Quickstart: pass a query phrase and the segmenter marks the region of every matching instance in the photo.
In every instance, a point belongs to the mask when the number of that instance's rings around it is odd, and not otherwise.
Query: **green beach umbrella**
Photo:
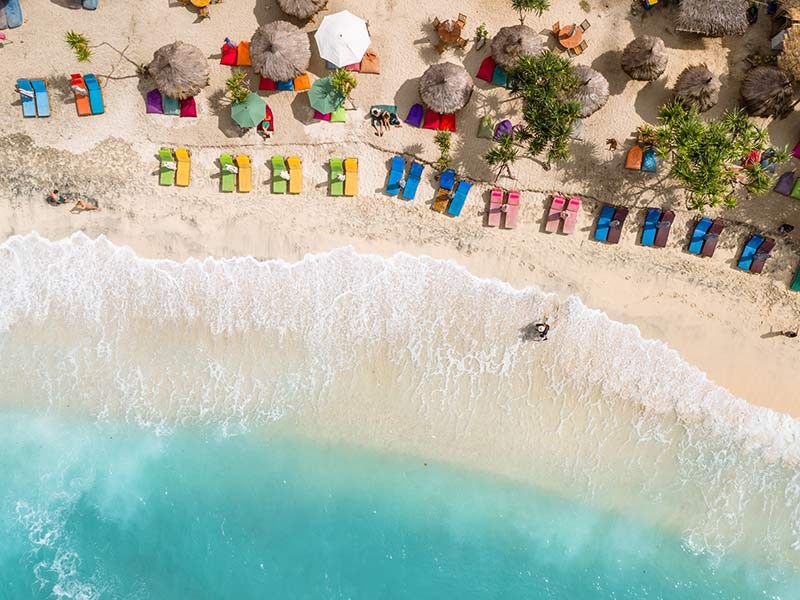
[[[315,81],[308,93],[309,101],[312,108],[323,114],[328,114],[335,111],[344,105],[345,97],[331,86],[331,77],[325,77]]]
[[[231,117],[238,125],[244,128],[251,128],[256,126],[264,120],[266,111],[266,102],[255,93],[250,93],[245,102],[238,103],[234,103],[231,108]]]

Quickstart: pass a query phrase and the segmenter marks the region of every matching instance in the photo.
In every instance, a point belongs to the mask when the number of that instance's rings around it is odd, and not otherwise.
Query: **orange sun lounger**
[[[80,74],[71,74],[71,87],[74,93],[77,111],[79,116],[87,116],[92,114],[88,92],[84,79]]]

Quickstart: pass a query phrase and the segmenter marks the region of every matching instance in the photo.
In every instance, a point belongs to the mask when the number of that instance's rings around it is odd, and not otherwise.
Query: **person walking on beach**
[[[546,341],[547,337],[550,327],[547,323],[545,318],[544,322],[536,323],[534,326],[536,332],[538,336],[538,339],[534,341]]]
[[[781,332],[782,335],[788,338],[796,338],[800,332],[800,325],[793,330],[786,330]]]

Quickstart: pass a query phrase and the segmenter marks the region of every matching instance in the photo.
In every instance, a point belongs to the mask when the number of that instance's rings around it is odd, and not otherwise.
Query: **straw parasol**
[[[775,66],[762,65],[751,69],[746,75],[741,86],[741,95],[743,106],[750,115],[764,117],[784,117],[791,111],[792,105],[793,90],[791,82],[784,72]]]
[[[633,79],[647,81],[656,80],[666,69],[668,58],[663,40],[657,37],[645,35],[634,39],[623,50],[621,62],[622,69]]]
[[[784,34],[782,51],[778,58],[777,66],[796,79],[800,79],[800,25],[794,25]]]
[[[721,84],[719,79],[708,69],[706,64],[690,66],[683,70],[678,77],[673,91],[676,98],[686,105],[695,105],[700,112],[705,112],[718,103]]]
[[[532,56],[542,51],[543,45],[541,37],[530,27],[523,25],[515,25],[501,28],[492,40],[491,47],[491,55],[494,61],[504,69],[508,70],[513,67],[519,57],[525,55]]]
[[[250,45],[250,53],[252,65],[255,71],[267,78],[276,81],[287,81],[305,73],[308,67],[311,55],[308,35],[297,27],[285,21],[277,21],[260,26],[253,35]]]
[[[581,104],[580,118],[586,118],[604,106],[608,100],[609,96],[609,85],[607,80],[597,71],[585,65],[579,65],[574,68],[575,76],[579,83],[579,86],[575,92],[573,97]]]
[[[676,30],[716,37],[730,35],[743,35],[748,27],[747,10],[751,0],[682,0],[678,6],[678,12],[676,22]]]
[[[469,102],[474,86],[472,78],[462,66],[447,62],[430,65],[421,78],[419,84],[419,91],[423,104],[433,111],[444,114],[451,114],[461,109]]]
[[[157,88],[163,95],[177,99],[183,99],[197,95],[209,82],[209,73],[208,62],[204,54],[195,46],[178,41],[159,48],[154,54],[153,59],[146,69],[155,82]]]
[[[283,12],[288,15],[298,19],[305,20],[309,19],[315,15],[326,5],[328,0],[277,0],[278,5]]]

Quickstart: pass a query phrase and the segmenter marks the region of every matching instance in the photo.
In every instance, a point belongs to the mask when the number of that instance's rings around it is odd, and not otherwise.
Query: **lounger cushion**
[[[180,117],[196,118],[197,116],[196,103],[194,97],[190,97],[184,99],[180,101]]]
[[[366,52],[362,58],[360,71],[363,73],[372,74],[380,74],[380,62],[376,51],[370,47]]]
[[[409,125],[416,127],[420,127],[422,124],[424,112],[423,106],[420,104],[415,104],[411,106],[411,107],[407,116],[405,120]]]
[[[221,55],[220,64],[224,65],[233,66],[237,65],[237,48],[233,47],[226,43],[224,43],[221,48]]]
[[[331,115],[330,113],[324,114],[314,109],[314,113],[313,118],[316,119],[326,121],[330,121],[331,119]]]
[[[180,106],[179,101],[166,95],[162,95],[163,105],[163,113],[166,115],[171,115],[178,116],[180,113]]]
[[[426,129],[438,129],[439,127],[441,115],[431,110],[426,110],[424,114],[424,118],[422,127]]]
[[[479,79],[491,83],[496,64],[492,57],[488,56],[482,61],[476,76]]]
[[[506,87],[508,82],[506,71],[501,67],[498,64],[494,69],[491,81],[494,84],[501,87]]]
[[[275,81],[269,78],[261,77],[259,83],[259,91],[276,91],[277,85]]]
[[[456,118],[454,114],[442,114],[440,120],[439,125],[439,129],[445,131],[456,132]]]
[[[311,85],[309,77],[307,73],[304,73],[293,80],[294,91],[298,92],[301,91],[306,91],[310,89]]]
[[[236,66],[251,66],[251,61],[249,47],[250,41],[242,41],[237,45]]]
[[[146,93],[146,113],[151,114],[163,114],[162,99],[162,93],[157,89],[153,89]]]
[[[775,192],[783,195],[788,196],[791,192],[794,185],[795,178],[793,170],[788,172],[784,173],[779,177],[774,189]]]
[[[276,82],[276,91],[294,91],[294,87],[293,80],[286,81],[280,81]]]

